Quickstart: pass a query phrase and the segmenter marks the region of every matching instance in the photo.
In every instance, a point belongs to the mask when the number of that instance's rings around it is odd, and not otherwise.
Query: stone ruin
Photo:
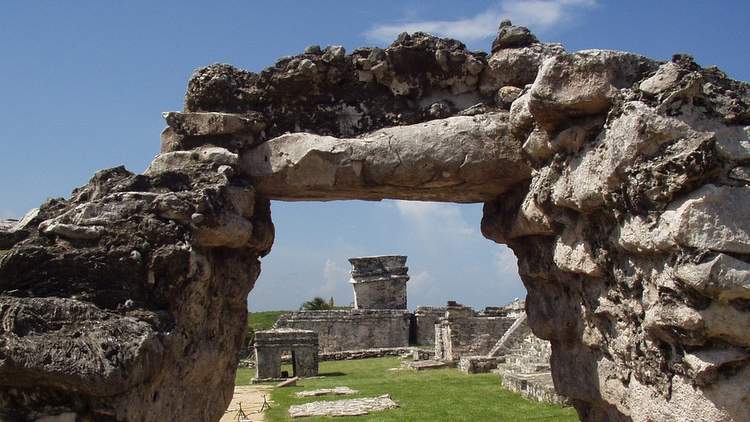
[[[487,355],[496,343],[515,322],[516,317],[507,316],[504,312],[500,312],[490,309],[483,312],[475,312],[472,308],[453,302],[449,302],[443,317],[438,320],[435,326],[435,359],[443,361],[458,362],[462,357],[469,356]]]
[[[310,330],[318,333],[320,341],[320,353],[328,353],[366,349],[404,347],[409,345],[411,321],[411,314],[407,309],[407,299],[406,284],[409,278],[407,274],[408,269],[405,265],[407,256],[386,256],[350,258],[352,269],[350,282],[353,286],[355,307],[350,310],[303,310],[289,313],[281,316],[273,327]]]
[[[282,59],[257,74],[220,63],[197,70],[189,82],[183,111],[166,113],[161,152],[142,175],[121,168],[102,170],[67,199],[51,199],[21,221],[0,225],[7,252],[0,261],[0,419],[38,420],[49,417],[89,420],[218,420],[229,402],[247,313],[245,300],[260,272],[260,258],[270,252],[274,237],[270,200],[396,199],[484,203],[483,235],[514,250],[527,292],[526,305],[529,328],[551,344],[551,374],[556,387],[587,421],[747,421],[750,398],[750,213],[750,84],[733,80],[715,67],[703,68],[682,53],[663,63],[636,54],[603,50],[566,51],[561,45],[542,43],[527,30],[504,22],[489,53],[468,51],[462,43],[421,33],[401,34],[388,48],[359,48],[350,53],[337,45]]]
[[[252,382],[276,381],[289,377],[284,377],[281,368],[283,354],[288,353],[293,370],[292,377],[310,377],[318,375],[318,335],[314,331],[286,329],[271,329],[273,330],[256,331],[254,341],[254,345],[256,361],[256,376]]]
[[[391,309],[402,310],[407,308],[407,291],[406,284],[409,279],[408,269],[405,265],[407,256],[378,256],[373,257],[350,258],[349,261],[352,265],[351,280],[354,292],[354,309]]]

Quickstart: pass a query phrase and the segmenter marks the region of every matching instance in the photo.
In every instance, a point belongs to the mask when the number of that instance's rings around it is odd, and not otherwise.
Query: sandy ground
[[[270,402],[270,393],[273,387],[265,385],[248,385],[244,386],[236,386],[234,392],[232,400],[227,410],[219,422],[237,422],[238,411],[240,403],[246,416],[243,421],[265,421],[265,413],[255,413],[262,407],[263,401],[263,395],[266,395],[266,399]]]

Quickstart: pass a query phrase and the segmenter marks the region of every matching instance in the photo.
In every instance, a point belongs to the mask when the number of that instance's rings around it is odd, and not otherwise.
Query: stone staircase
[[[565,403],[566,399],[555,392],[549,362],[551,354],[551,347],[550,343],[533,335],[526,321],[526,316],[524,313],[497,343],[490,352],[488,356],[497,357],[499,363],[497,368],[494,372],[500,375],[502,385],[509,390],[517,392],[530,399],[538,401],[561,404]]]

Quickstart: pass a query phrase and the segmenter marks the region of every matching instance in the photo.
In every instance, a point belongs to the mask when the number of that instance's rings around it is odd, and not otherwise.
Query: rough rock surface
[[[552,373],[558,393],[569,397],[584,420],[635,421],[750,421],[750,340],[746,329],[749,318],[750,221],[747,216],[750,187],[731,172],[747,161],[750,86],[729,79],[715,68],[702,69],[684,55],[675,56],[672,62],[658,63],[631,54],[607,51],[586,51],[558,56],[544,62],[532,86],[511,106],[511,130],[533,164],[532,180],[484,206],[483,232],[487,237],[511,246],[519,260],[519,271],[528,291],[527,306],[529,323],[534,333],[552,343]]]
[[[98,172],[85,187],[75,190],[69,200],[55,199],[43,204],[23,229],[25,236],[0,261],[0,420],[41,420],[45,417],[70,414],[79,420],[166,420],[178,413],[191,420],[219,420],[232,396],[232,382],[244,331],[245,298],[260,271],[259,257],[269,251],[273,237],[268,200],[256,199],[253,187],[241,178],[229,177],[219,163],[198,158],[173,166],[165,165],[144,175],[135,175],[120,167]]]
[[[244,330],[245,298],[260,270],[258,258],[269,251],[274,237],[268,199],[256,193],[251,175],[269,177],[254,181],[271,196],[304,199],[300,184],[315,192],[315,199],[399,197],[451,201],[486,200],[482,225],[484,236],[511,247],[519,259],[519,271],[527,289],[527,320],[535,334],[552,342],[552,373],[558,392],[568,397],[585,421],[749,420],[750,385],[748,264],[750,260],[750,227],[746,211],[750,196],[750,87],[713,68],[701,68],[683,54],[664,64],[633,54],[609,51],[565,52],[559,45],[541,44],[527,31],[504,24],[492,54],[469,52],[462,43],[421,33],[403,34],[388,48],[361,48],[348,55],[341,46],[331,46],[284,59],[258,74],[219,64],[198,70],[189,81],[184,112],[167,114],[161,153],[142,176],[119,168],[102,171],[69,199],[50,200],[24,222],[0,223],[0,249],[12,248],[0,261],[0,419],[38,420],[50,416],[88,420],[218,420],[231,397],[233,373]],[[275,147],[280,154],[292,154],[313,181],[295,180],[293,167],[276,159],[260,164],[247,157]],[[396,151],[413,153],[398,170],[387,170]],[[387,171],[377,176],[354,176],[358,156],[364,168]],[[492,186],[486,172],[508,179],[489,190],[472,185]],[[519,169],[516,177],[502,169],[482,167],[490,162]],[[445,159],[448,183],[440,186],[440,160]],[[412,136],[436,146],[429,150],[408,141]],[[397,139],[397,148],[377,140],[382,135]],[[464,160],[472,170],[470,176],[460,173]],[[444,143],[457,154],[438,150]],[[423,136],[421,124],[435,136]],[[297,141],[311,146],[300,151]]]

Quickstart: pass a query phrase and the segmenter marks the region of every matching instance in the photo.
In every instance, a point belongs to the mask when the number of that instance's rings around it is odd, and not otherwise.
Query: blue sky
[[[590,48],[628,50],[666,61],[674,52],[690,52],[701,65],[717,65],[736,79],[750,80],[750,30],[747,24],[750,1],[606,1],[602,0],[392,1],[364,2],[279,0],[271,2],[227,1],[220,4],[192,1],[64,2],[42,1],[6,1],[0,8],[0,218],[16,217],[50,197],[67,196],[73,187],[84,184],[97,169],[123,164],[133,171],[142,171],[158,150],[162,111],[181,109],[185,85],[194,68],[221,61],[257,71],[285,55],[299,53],[309,44],[342,44],[350,51],[361,45],[387,45],[398,31],[420,29],[460,38],[473,49],[488,50],[501,16],[530,27],[545,42],[562,42],[569,51]],[[352,300],[347,278],[349,256],[391,253],[409,254],[410,280],[409,305],[436,304],[453,299],[476,306],[500,304],[524,294],[510,251],[480,236],[481,205],[466,206],[385,201],[378,202],[273,203],[273,217],[278,231],[273,253],[263,261],[263,272],[249,302],[252,310],[294,308],[313,295],[334,296],[338,303],[347,304]]]

